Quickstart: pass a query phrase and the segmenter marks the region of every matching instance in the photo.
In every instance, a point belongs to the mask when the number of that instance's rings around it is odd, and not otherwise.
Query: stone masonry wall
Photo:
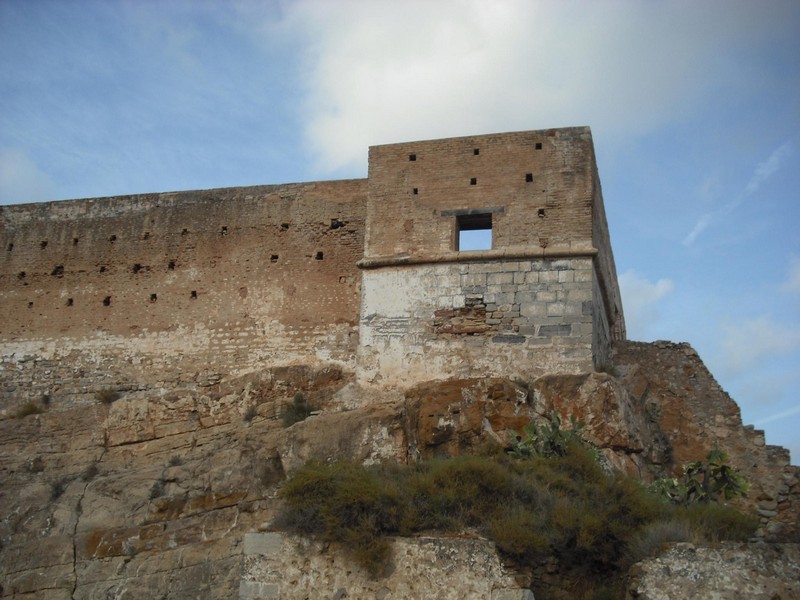
[[[366,181],[359,180],[158,194],[7,207],[0,208],[0,378],[4,383],[3,394],[85,393],[101,387],[136,387],[197,380],[265,365],[330,362],[354,368],[361,272],[355,266],[363,251]]]
[[[518,377],[525,380],[550,372],[580,372],[592,369],[592,258],[449,263],[364,270],[358,376],[366,382],[405,386],[433,379],[479,375]]]
[[[492,211],[493,248],[548,248],[589,249],[592,244],[592,202],[593,156],[591,136],[588,127],[477,136],[370,147],[369,159],[368,231],[365,247],[366,258],[456,251],[457,211],[473,210]]]

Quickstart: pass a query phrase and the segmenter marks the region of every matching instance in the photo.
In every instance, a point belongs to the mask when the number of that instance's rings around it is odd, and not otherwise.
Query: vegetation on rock
[[[274,525],[330,543],[337,543],[374,576],[381,574],[391,558],[387,535],[407,536],[424,532],[483,535],[494,541],[502,556],[520,566],[532,569],[555,562],[564,580],[590,582],[583,591],[573,590],[573,597],[593,598],[618,588],[629,566],[660,547],[666,541],[692,541],[749,538],[757,526],[757,520],[722,504],[673,505],[626,476],[606,474],[591,451],[580,442],[579,424],[574,423],[571,432],[561,432],[559,419],[552,416],[543,427],[530,427],[508,454],[440,459],[411,464],[364,467],[343,460],[330,464],[311,461],[287,481],[280,494],[285,503]]]

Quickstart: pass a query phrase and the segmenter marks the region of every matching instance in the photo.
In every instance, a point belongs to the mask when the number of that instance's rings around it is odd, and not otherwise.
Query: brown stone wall
[[[643,403],[649,418],[659,425],[668,442],[671,460],[662,465],[665,474],[679,475],[683,466],[690,461],[704,460],[716,446],[730,454],[730,463],[739,469],[751,485],[746,503],[758,512],[764,526],[763,533],[768,537],[796,540],[800,532],[800,468],[791,465],[788,450],[765,444],[764,432],[742,424],[740,410],[732,398],[721,388],[693,348],[688,345],[661,341],[652,343],[632,342],[617,342],[614,348],[614,364],[623,382],[637,401]]]
[[[492,210],[494,248],[544,247],[591,248],[591,227],[593,156],[591,136],[588,127],[489,135],[370,147],[368,220],[370,224],[364,256],[375,257],[455,251],[456,215],[452,212],[471,209]]]
[[[0,304],[0,347],[3,357],[3,380],[41,387],[68,385],[76,390],[99,385],[98,378],[111,384],[173,381],[182,377],[190,379],[207,370],[221,372],[266,364],[285,364],[300,359],[350,363],[356,349],[360,271],[355,267],[363,251],[366,181],[351,180],[94,199],[0,208]]]

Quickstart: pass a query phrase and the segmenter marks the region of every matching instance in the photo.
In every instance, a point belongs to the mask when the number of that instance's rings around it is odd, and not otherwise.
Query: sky
[[[630,339],[688,341],[741,408],[744,423],[766,430],[767,443],[789,447],[795,465],[800,460],[800,3],[795,0],[568,1],[501,0],[350,1],[0,0],[0,204],[366,176],[368,145],[499,132],[589,125],[592,130]]]

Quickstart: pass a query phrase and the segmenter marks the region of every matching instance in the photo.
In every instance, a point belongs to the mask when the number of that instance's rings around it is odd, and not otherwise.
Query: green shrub
[[[50,500],[53,501],[57,500],[66,490],[68,486],[72,479],[68,477],[63,477],[56,480],[51,483]]]
[[[156,499],[165,495],[166,491],[166,485],[164,479],[157,479],[151,487],[149,498],[152,500]]]
[[[307,418],[316,409],[308,403],[301,392],[297,392],[294,397],[292,402],[285,407],[282,416],[282,420],[285,427],[288,427]]]
[[[107,389],[95,392],[95,397],[98,402],[105,404],[110,404],[119,399],[119,393],[112,389]]]
[[[629,477],[606,475],[589,448],[569,441],[565,454],[545,458],[538,454],[522,460],[505,455],[460,457],[427,461],[406,466],[388,465],[366,468],[344,461],[328,464],[310,462],[287,481],[280,493],[284,503],[274,525],[330,543],[337,543],[373,575],[380,573],[389,559],[388,535],[411,535],[427,531],[450,533],[476,532],[494,541],[503,556],[532,568],[554,559],[564,580],[587,583],[572,596],[576,598],[604,597],[620,587],[622,577],[634,560],[647,555],[667,542],[682,539],[746,539],[754,531],[757,521],[726,506],[710,504],[680,507],[666,503]]]
[[[736,468],[728,464],[728,454],[719,449],[714,449],[709,453],[705,462],[701,461],[690,462],[684,466],[683,475],[679,478],[662,478],[655,481],[650,487],[652,491],[673,503],[686,506],[699,503],[717,502],[721,500],[728,500],[745,495],[750,486]]]
[[[44,411],[43,407],[33,401],[29,400],[20,407],[17,411],[15,416],[18,418],[23,418],[30,415],[43,413]]]

